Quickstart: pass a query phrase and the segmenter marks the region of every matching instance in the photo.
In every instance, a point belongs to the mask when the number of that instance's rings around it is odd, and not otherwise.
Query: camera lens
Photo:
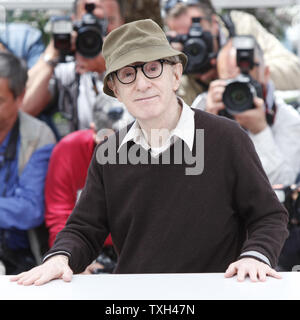
[[[85,57],[92,58],[96,56],[101,52],[103,43],[102,36],[100,32],[96,29],[92,27],[85,27],[87,28],[82,28],[78,34],[76,44],[76,48],[81,55]]]
[[[202,66],[203,66],[207,59],[207,51],[205,43],[200,39],[189,39],[185,44],[184,48],[184,52],[188,57],[188,64],[186,67],[186,73],[197,73]]]
[[[231,93],[231,98],[234,104],[238,105],[242,105],[246,103],[247,101],[247,91],[244,90],[240,88],[235,88]]]
[[[223,94],[223,101],[228,112],[233,115],[253,108],[253,95],[251,85],[247,83],[239,82],[234,82],[227,85]]]

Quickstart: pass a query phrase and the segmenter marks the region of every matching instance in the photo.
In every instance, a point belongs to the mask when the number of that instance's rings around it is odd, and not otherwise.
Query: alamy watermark
[[[127,132],[121,130],[119,136],[118,142],[117,140],[117,135],[110,135],[108,141],[105,143],[101,144],[97,151],[96,156],[98,163],[102,165],[109,164],[130,164],[134,165],[141,164],[148,164],[155,165],[159,164],[166,165],[173,164],[186,166],[185,171],[185,175],[201,175],[204,169],[204,129],[196,129],[193,142],[194,153],[190,150],[186,143],[178,143],[178,140],[173,143],[172,157],[170,147],[163,151],[159,157],[151,156],[150,158],[147,151],[139,143],[135,143],[128,147],[123,145],[121,148],[119,148]],[[165,141],[165,138],[171,136],[169,132],[165,129],[151,129],[151,145],[160,145],[160,141]]]

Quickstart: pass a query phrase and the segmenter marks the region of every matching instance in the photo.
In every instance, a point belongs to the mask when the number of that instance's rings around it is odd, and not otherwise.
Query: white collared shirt
[[[194,141],[195,124],[194,117],[194,112],[182,99],[178,98],[179,103],[182,105],[182,109],[180,117],[178,122],[175,128],[169,132],[169,136],[163,146],[156,148],[150,147],[148,141],[146,132],[141,128],[137,119],[133,124],[125,136],[120,145],[118,151],[119,152],[120,148],[129,141],[134,141],[134,143],[141,145],[144,149],[151,152],[151,156],[156,157],[167,149],[179,138],[185,142],[192,152]]]

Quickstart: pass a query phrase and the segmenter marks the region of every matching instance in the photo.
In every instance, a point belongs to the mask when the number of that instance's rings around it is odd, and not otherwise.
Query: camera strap
[[[272,108],[270,108],[266,107],[266,120],[269,126],[272,126],[274,124],[275,118],[277,107],[275,102],[274,101]]]
[[[0,169],[3,167],[6,162],[8,162],[8,166],[4,181],[4,189],[2,193],[1,197],[5,197],[6,196],[7,188],[7,184],[10,178],[11,172],[11,162],[15,159],[17,150],[17,145],[19,134],[19,117],[18,117],[11,131],[10,137],[8,143],[8,144],[4,153],[4,158],[0,165]]]
[[[266,120],[268,125],[271,126],[274,124],[277,107],[274,94],[275,88],[274,90],[274,85],[273,83],[269,81],[270,82],[266,85],[268,86],[263,86],[263,97],[265,104]]]
[[[235,36],[236,35],[235,26],[230,15],[230,12],[223,15],[218,15],[224,24],[227,29],[229,33],[229,38],[231,38]]]

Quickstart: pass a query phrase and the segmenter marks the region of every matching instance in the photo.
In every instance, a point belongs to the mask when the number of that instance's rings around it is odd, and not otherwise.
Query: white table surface
[[[224,274],[220,273],[188,274],[152,274],[118,275],[74,275],[72,280],[69,284],[61,280],[54,280],[42,286],[21,286],[14,282],[10,282],[10,276],[0,276],[0,300],[103,300],[225,300],[266,300],[289,300],[300,299],[300,272],[281,272],[282,279],[267,278],[266,282],[251,282],[248,278],[243,282],[238,282],[236,277],[230,278],[224,278]]]

